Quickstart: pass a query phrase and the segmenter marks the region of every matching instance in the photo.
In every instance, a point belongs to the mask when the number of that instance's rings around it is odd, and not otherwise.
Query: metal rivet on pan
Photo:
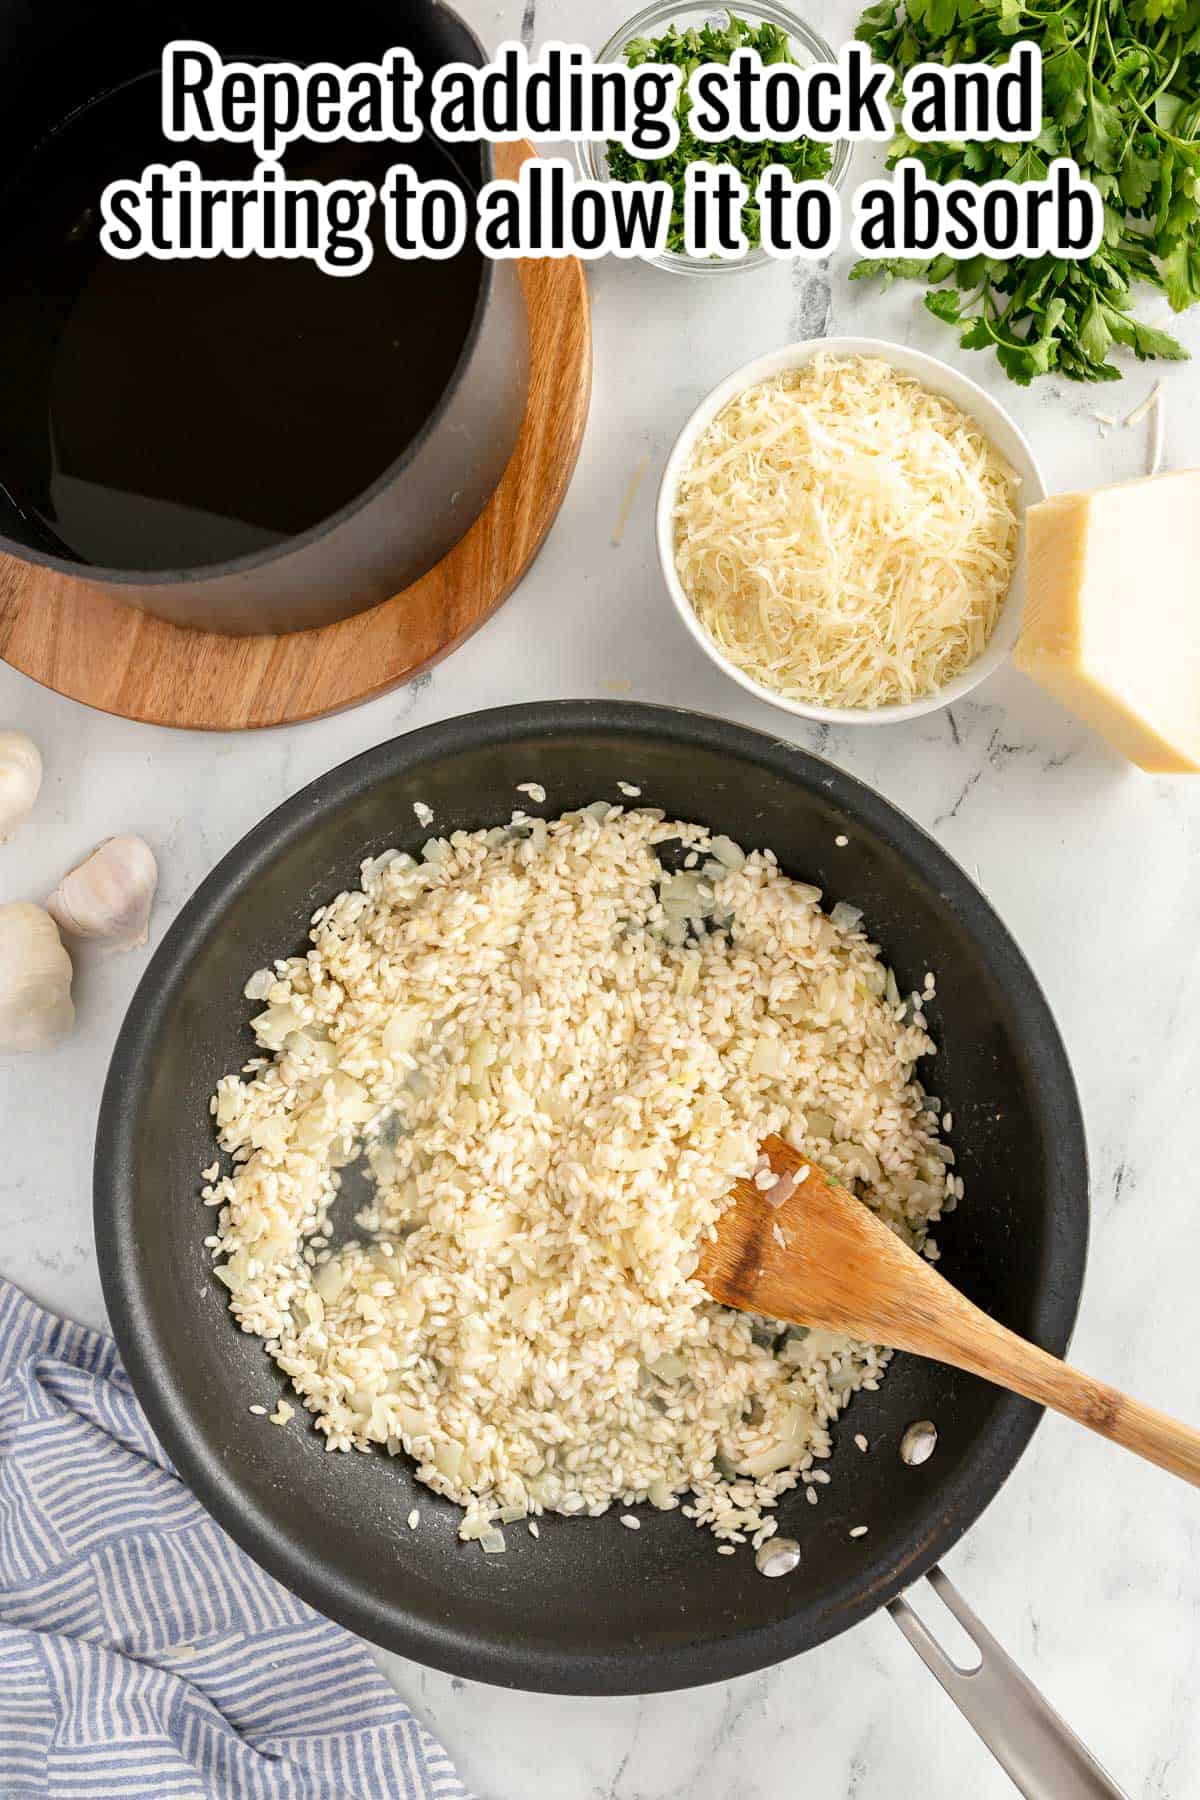
[[[755,1559],[757,1570],[765,1576],[773,1578],[784,1576],[796,1568],[800,1560],[800,1546],[794,1539],[776,1538],[763,1543],[756,1552]]]
[[[900,1454],[902,1461],[911,1466],[918,1466],[929,1460],[935,1450],[937,1442],[937,1429],[931,1420],[921,1420],[910,1424],[903,1434],[900,1445]]]

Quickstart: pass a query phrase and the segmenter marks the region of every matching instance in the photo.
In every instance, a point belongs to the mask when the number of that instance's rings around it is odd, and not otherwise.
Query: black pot
[[[646,802],[777,853],[784,869],[860,906],[904,992],[938,972],[931,1028],[940,1049],[922,1078],[955,1116],[954,1141],[968,1198],[937,1230],[944,1274],[991,1314],[1050,1351],[1062,1354],[1076,1313],[1087,1237],[1087,1167],[1078,1101],[1061,1042],[1040,990],[1014,942],[975,886],[927,835],[883,799],[819,758],[740,727],[670,709],[577,701],[516,707],[450,721],[380,746],[319,780],[276,811],[227,856],[187,904],[152,961],[119,1037],[103,1100],[95,1163],[95,1236],[109,1314],[137,1393],[176,1466],[209,1510],[257,1560],[320,1609],[391,1649],[465,1676],[540,1690],[612,1694],[667,1689],[731,1677],[808,1648],[856,1623],[916,1580],[968,1529],[1011,1471],[1040,1417],[1037,1408],[962,1373],[899,1356],[878,1392],[859,1394],[838,1432],[830,1485],[815,1508],[795,1491],[779,1507],[779,1531],[801,1541],[803,1563],[787,1580],[764,1580],[747,1553],[723,1559],[679,1512],[647,1515],[638,1533],[623,1531],[615,1511],[596,1521],[546,1517],[538,1542],[514,1528],[505,1556],[486,1557],[455,1539],[460,1512],[415,1483],[406,1459],[328,1454],[302,1414],[284,1431],[247,1415],[250,1399],[268,1404],[286,1385],[258,1342],[237,1330],[201,1242],[210,1224],[198,1199],[199,1172],[215,1154],[207,1101],[219,1077],[254,1054],[242,984],[265,961],[302,949],[312,910],[358,878],[360,861],[395,843],[414,851],[428,834],[413,820],[414,801],[433,807],[438,831],[485,826],[508,818],[519,782],[542,782],[552,811],[619,795],[619,780],[640,784]],[[897,1450],[905,1426],[922,1417],[937,1421],[939,1449],[923,1467],[904,1467]],[[420,1507],[420,1531],[403,1529],[411,1506]],[[853,1447],[858,1431],[872,1443],[867,1457]]]
[[[0,466],[0,550],[102,586],[129,604],[178,624],[227,633],[286,632],[326,624],[388,599],[425,573],[459,541],[482,511],[507,466],[521,427],[528,389],[528,327],[515,264],[481,259],[474,313],[454,372],[425,425],[367,489],[306,530],[232,561],[176,568],[130,569],[85,563],[53,541],[9,498]],[[86,0],[60,0],[36,6],[0,0],[0,166],[11,173],[49,132],[90,101],[158,67],[164,45],[180,37],[210,43],[224,58],[338,62],[377,61],[393,43],[410,49],[428,80],[448,60],[482,65],[486,58],[479,40],[443,0],[351,0],[334,10],[299,0],[256,0],[251,8],[233,0],[132,0],[114,10]],[[448,146],[468,187],[477,189],[494,175],[492,149],[480,143]],[[190,146],[179,143],[173,157],[187,158]]]

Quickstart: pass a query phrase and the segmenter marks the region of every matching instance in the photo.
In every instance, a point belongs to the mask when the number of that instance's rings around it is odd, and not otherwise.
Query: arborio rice
[[[852,907],[821,911],[819,890],[784,877],[769,850],[749,854],[700,827],[602,804],[561,818],[430,841],[420,862],[393,851],[363,866],[361,891],[344,893],[313,917],[310,951],[252,976],[246,996],[267,1004],[252,1023],[264,1055],[221,1081],[211,1107],[233,1170],[203,1190],[219,1217],[210,1243],[241,1329],[261,1336],[335,1451],[382,1445],[415,1458],[419,1479],[466,1509],[459,1535],[502,1550],[501,1524],[545,1511],[592,1514],[644,1503],[683,1510],[729,1544],[768,1538],[777,1497],[803,1481],[815,1501],[832,1420],[857,1388],[877,1385],[888,1353],[820,1331],[794,1331],[714,1305],[690,1275],[736,1176],[755,1169],[759,1139],[776,1130],[857,1191],[910,1243],[924,1245],[928,1225],[960,1192],[913,1065],[932,1050],[918,995],[903,1003]],[[346,1165],[365,1145],[377,1186],[355,1241],[331,1250],[328,1213]]]

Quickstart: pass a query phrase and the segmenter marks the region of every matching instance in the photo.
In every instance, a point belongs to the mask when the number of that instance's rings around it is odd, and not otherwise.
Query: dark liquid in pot
[[[101,190],[115,178],[137,178],[150,162],[195,161],[206,178],[248,180],[255,162],[251,147],[167,142],[160,133],[160,78],[150,74],[92,102],[45,141],[0,195],[0,482],[48,551],[96,566],[151,570],[206,566],[254,553],[318,524],[367,489],[405,449],[437,406],[463,350],[479,292],[482,262],[472,243],[451,260],[398,261],[385,249],[378,203],[372,212],[373,260],[362,274],[331,277],[310,261],[246,259],[120,261],[99,247]],[[293,143],[282,160],[290,179],[382,181],[391,164],[406,163],[422,178],[463,180],[443,148],[426,138],[410,144]]]

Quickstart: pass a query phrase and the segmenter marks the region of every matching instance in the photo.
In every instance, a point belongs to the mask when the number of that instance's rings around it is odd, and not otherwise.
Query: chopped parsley
[[[1200,0],[877,0],[861,16],[856,35],[902,79],[916,64],[1004,63],[1017,40],[1032,41],[1042,54],[1044,121],[1035,142],[914,143],[898,134],[888,162],[915,155],[935,181],[1043,180],[1053,157],[1069,157],[1105,200],[1105,230],[1099,249],[1085,261],[1026,255],[1005,260],[895,257],[858,262],[851,278],[913,279],[926,282],[925,307],[959,332],[963,348],[993,351],[1008,374],[1021,385],[1050,372],[1085,383],[1116,380],[1122,371],[1109,354],[1117,346],[1139,358],[1181,359],[1188,354],[1172,335],[1132,315],[1137,289],[1156,286],[1179,313],[1200,299]]]
[[[833,158],[828,144],[803,138],[787,143],[730,138],[718,144],[695,139],[688,126],[690,104],[686,89],[692,71],[707,63],[728,64],[736,49],[756,49],[764,65],[795,62],[786,32],[771,23],[754,24],[730,12],[726,24],[681,30],[672,25],[661,37],[632,39],[626,49],[626,61],[632,68],[648,62],[682,68],[683,83],[676,111],[681,136],[676,150],[665,157],[640,159],[615,142],[607,146],[608,173],[617,181],[666,181],[673,188],[674,198],[666,248],[673,253],[686,254],[684,235],[685,174],[689,163],[701,161],[732,165],[741,175],[750,193],[742,213],[743,229],[752,248],[761,242],[759,210],[753,194],[759,177],[774,162],[786,167],[796,181],[819,179],[828,173]]]

